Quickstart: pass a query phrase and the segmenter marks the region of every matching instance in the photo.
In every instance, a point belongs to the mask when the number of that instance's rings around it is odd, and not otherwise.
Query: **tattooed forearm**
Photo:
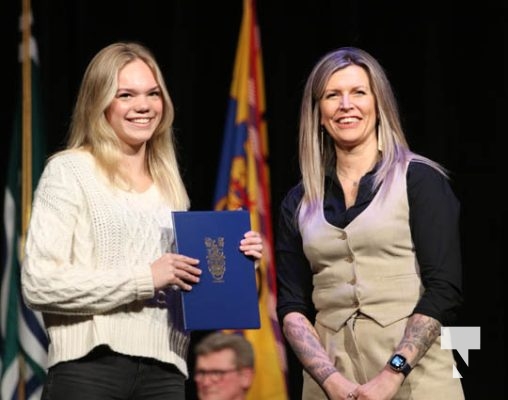
[[[424,355],[436,339],[440,334],[441,324],[436,320],[430,317],[420,314],[415,314],[408,320],[403,339],[397,348],[397,351],[408,350],[413,355],[412,360],[412,364],[415,365]]]
[[[304,316],[298,313],[290,313],[284,320],[283,331],[293,350],[305,369],[320,385],[333,373],[337,371],[320,342],[317,333],[314,328]]]

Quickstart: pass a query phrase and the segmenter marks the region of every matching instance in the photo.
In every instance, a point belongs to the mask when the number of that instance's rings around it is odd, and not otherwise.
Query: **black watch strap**
[[[404,356],[400,354],[395,354],[389,359],[388,364],[394,371],[402,373],[406,378],[410,372],[411,372],[412,368],[410,364],[409,364]]]

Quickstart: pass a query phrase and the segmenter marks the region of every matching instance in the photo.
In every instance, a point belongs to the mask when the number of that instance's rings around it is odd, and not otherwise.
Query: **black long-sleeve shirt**
[[[459,223],[460,205],[446,178],[432,167],[419,162],[410,162],[407,174],[407,190],[410,213],[409,218],[411,234],[420,270],[422,282],[425,290],[414,311],[437,319],[444,326],[450,326],[456,321],[458,308],[462,305],[462,274]],[[303,195],[303,186],[299,183],[289,191],[281,204],[276,242],[277,292],[277,311],[280,322],[288,312],[300,312],[313,322],[315,315],[315,310],[311,299],[312,291],[312,271],[303,251],[301,235],[297,227],[297,207]],[[343,190],[334,172],[327,174],[325,181],[324,214],[327,221],[337,227],[344,228],[369,205],[376,193],[372,191],[373,170],[360,181],[356,203],[346,210]]]

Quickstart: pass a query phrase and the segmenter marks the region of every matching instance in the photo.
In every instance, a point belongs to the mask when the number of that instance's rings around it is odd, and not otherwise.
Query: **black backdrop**
[[[469,366],[458,357],[458,366],[468,399],[503,399],[505,373],[504,350],[504,309],[501,292],[504,275],[499,258],[501,207],[497,190],[506,185],[497,179],[498,148],[497,135],[501,133],[501,117],[506,109],[507,2],[486,0],[472,4],[442,0],[407,2],[386,1],[324,0],[288,2],[257,0],[264,63],[271,176],[272,214],[275,222],[281,197],[298,179],[297,152],[298,109],[304,82],[313,65],[324,52],[343,45],[357,45],[372,53],[384,66],[396,92],[409,142],[413,149],[442,163],[451,170],[454,188],[462,204],[463,261],[466,303],[458,326],[481,326],[481,349],[469,351]],[[192,201],[192,209],[211,209],[242,8],[242,0],[209,2],[196,0],[153,1],[109,0],[32,0],[35,20],[34,32],[39,45],[48,150],[52,153],[63,145],[76,92],[86,65],[95,52],[110,42],[124,39],[141,41],[153,50],[160,63],[176,108],[175,124],[182,170]],[[20,6],[17,1],[3,0],[0,6],[0,28],[3,44],[0,122],[3,130],[1,165],[5,170],[19,75],[17,53]],[[292,377],[292,391],[299,385],[296,371]],[[290,357],[291,372],[295,365]]]

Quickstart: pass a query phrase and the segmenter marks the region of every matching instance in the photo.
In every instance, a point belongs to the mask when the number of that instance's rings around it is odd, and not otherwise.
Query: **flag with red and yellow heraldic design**
[[[257,270],[257,280],[261,328],[257,330],[245,330],[241,332],[252,344],[255,352],[256,372],[254,381],[248,395],[248,400],[284,400],[288,398],[286,380],[287,365],[283,340],[275,309],[276,303],[276,287],[272,225],[270,206],[270,191],[269,170],[266,162],[268,155],[267,128],[264,118],[265,104],[264,81],[260,43],[260,37],[254,0],[243,0],[243,14],[236,55],[221,156],[214,200],[214,210],[235,210],[241,208],[250,211],[252,229],[261,233],[263,238],[263,257]]]

